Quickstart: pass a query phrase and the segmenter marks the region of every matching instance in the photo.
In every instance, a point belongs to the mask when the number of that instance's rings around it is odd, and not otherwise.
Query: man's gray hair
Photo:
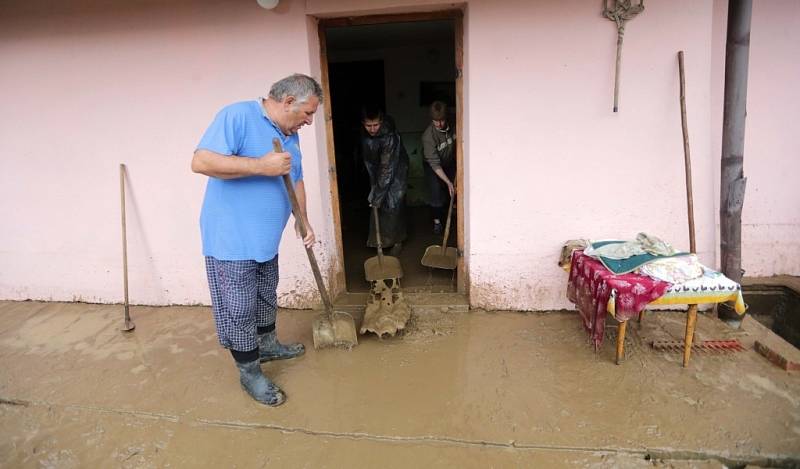
[[[283,101],[286,97],[291,96],[295,97],[298,103],[305,103],[312,95],[315,96],[322,102],[323,98],[322,88],[316,80],[309,76],[301,74],[293,74],[274,83],[269,92],[269,96],[278,101]]]

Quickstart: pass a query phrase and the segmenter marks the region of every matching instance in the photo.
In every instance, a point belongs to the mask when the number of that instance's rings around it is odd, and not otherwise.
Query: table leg
[[[638,323],[641,323],[645,313],[645,312],[644,308],[638,315]]]
[[[697,305],[692,303],[689,307],[687,315],[683,361],[683,367],[687,367],[690,358],[697,317]]]
[[[620,323],[618,327],[618,332],[616,348],[616,364],[619,365],[621,360],[624,355],[624,341],[626,330],[627,320]]]

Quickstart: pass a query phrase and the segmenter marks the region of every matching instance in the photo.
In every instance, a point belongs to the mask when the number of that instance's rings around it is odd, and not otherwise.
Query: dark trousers
[[[447,186],[436,174],[427,163],[423,164],[428,184],[428,203],[431,209],[433,219],[444,221],[447,215],[446,211],[450,201],[449,192]],[[455,164],[441,166],[443,170],[453,184],[455,183],[456,169]]]
[[[218,260],[212,257],[206,257],[206,267],[212,303],[212,309],[219,342],[223,347],[237,351],[249,351],[257,348],[257,327],[270,326],[275,324],[277,307],[277,287],[279,279],[278,255],[268,262],[257,262],[253,260],[232,261]]]

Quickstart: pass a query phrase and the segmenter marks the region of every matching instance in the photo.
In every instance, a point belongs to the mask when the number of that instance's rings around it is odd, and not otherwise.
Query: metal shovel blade
[[[129,311],[129,307],[126,303],[124,306],[124,325],[120,329],[120,331],[125,332],[132,332],[135,328],[135,323],[131,320]]]
[[[458,250],[454,247],[448,247],[443,251],[441,245],[432,245],[427,248],[420,263],[424,266],[434,268],[451,270],[456,269],[458,260]]]
[[[354,319],[349,313],[334,311],[331,314],[323,313],[316,317],[313,323],[313,341],[315,349],[331,347],[340,347],[350,349],[358,344]]]
[[[403,270],[398,258],[390,256],[375,256],[366,260],[364,264],[365,276],[367,281],[373,281],[390,279],[403,277]]]

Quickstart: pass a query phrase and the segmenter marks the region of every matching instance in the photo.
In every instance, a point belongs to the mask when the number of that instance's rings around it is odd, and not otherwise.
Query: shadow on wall
[[[146,303],[165,304],[171,303],[168,293],[164,287],[162,275],[159,271],[147,235],[143,227],[144,225],[136,195],[135,186],[131,182],[130,167],[126,166],[125,179],[125,190],[126,218],[128,249],[129,280],[134,287],[130,290],[132,294],[131,303],[137,304],[135,294],[136,290],[150,292],[155,296],[147,299]],[[134,276],[130,275],[132,270]],[[131,264],[134,268],[130,269]]]

